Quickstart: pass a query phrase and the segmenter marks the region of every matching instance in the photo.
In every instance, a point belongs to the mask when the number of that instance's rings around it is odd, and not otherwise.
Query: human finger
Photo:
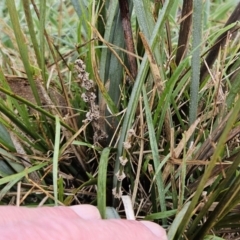
[[[60,218],[55,216],[55,217],[42,218],[38,219],[25,220],[13,223],[10,222],[4,225],[0,225],[1,239],[14,239],[24,240],[26,239],[43,240],[61,239],[66,240],[110,240],[114,239],[116,240],[120,239],[129,240],[135,239],[148,240],[166,240],[166,236],[164,230],[156,232],[149,231],[149,225],[148,227],[140,222],[135,221],[114,219],[108,220],[89,220],[78,218]]]
[[[12,222],[12,223],[25,220],[29,220],[44,217],[52,217],[71,218],[80,217],[84,219],[99,219],[101,218],[99,213],[96,207],[89,205],[76,205],[78,206],[66,207],[61,207],[63,206],[55,207],[51,207],[29,208],[25,207],[5,206],[0,206],[0,224],[3,224],[8,222]]]

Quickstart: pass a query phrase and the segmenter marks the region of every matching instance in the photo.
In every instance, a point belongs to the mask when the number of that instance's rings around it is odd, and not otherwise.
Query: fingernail
[[[70,207],[76,214],[82,218],[87,220],[92,219],[101,219],[100,213],[99,212],[97,208],[91,205],[73,205],[75,206],[70,206]]]
[[[143,224],[148,228],[151,232],[162,240],[168,240],[167,237],[166,232],[162,227],[155,223],[147,221],[139,221]]]

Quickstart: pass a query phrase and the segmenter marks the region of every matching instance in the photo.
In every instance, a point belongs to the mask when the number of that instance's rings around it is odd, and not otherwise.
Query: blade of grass
[[[0,192],[0,202],[2,199],[9,191],[19,180],[20,182],[21,177],[20,179],[18,178],[13,179],[15,180],[10,181],[6,184],[7,185],[3,187]]]
[[[58,180],[58,198],[60,202],[63,202],[64,200],[64,181],[62,177],[61,176]]]
[[[9,164],[14,171],[19,172],[23,171],[24,167],[20,162],[17,157],[16,157],[12,154],[1,148],[0,149],[0,154],[3,159]],[[15,149],[14,151],[16,151]]]
[[[0,123],[0,143],[4,146],[11,151],[14,151],[14,146],[11,139],[9,134],[5,127]]]
[[[204,238],[204,240],[225,240],[223,238],[215,236],[216,235],[206,235]]]
[[[155,170],[157,170],[160,164],[159,165],[159,161],[160,157],[159,157],[157,141],[156,139],[155,132],[152,120],[151,113],[148,103],[147,94],[144,86],[142,87],[144,104],[145,105],[146,117],[148,128],[150,142],[152,153],[154,165]],[[156,179],[159,197],[160,204],[161,208],[161,211],[166,211],[165,196],[163,180],[162,178],[161,171],[155,174],[157,174]],[[166,224],[166,220],[164,217],[163,222],[165,224]]]
[[[175,239],[175,236],[177,232],[177,230],[184,219],[185,216],[188,208],[191,202],[187,202],[183,207],[181,210],[176,216],[173,222],[170,227],[169,231],[168,232],[168,240],[172,240]],[[181,235],[176,235],[179,237]],[[176,238],[178,239],[180,238]]]
[[[118,213],[115,208],[111,207],[106,207],[106,219],[121,219]]]
[[[41,0],[40,3],[40,17],[39,19],[40,23],[39,32],[40,42],[39,46],[40,50],[40,54],[41,58],[40,59],[40,68],[44,77],[43,79],[47,80],[46,79],[45,74],[46,74],[45,69],[46,71],[45,64],[45,37],[44,33],[45,29],[45,24],[46,6],[46,0]],[[46,80],[45,83],[46,85]]]
[[[37,165],[30,168],[27,168],[22,171],[22,172],[11,175],[0,179],[0,185],[2,185],[9,182],[14,180],[17,179],[19,180],[26,176],[30,173],[34,172],[48,165],[50,163],[46,162],[45,163],[41,163]]]
[[[57,115],[55,118],[55,138],[54,145],[53,162],[53,173],[52,171],[53,177],[53,184],[54,198],[55,206],[59,205],[58,204],[58,162],[59,158],[60,140],[60,135],[61,127],[60,123],[59,118]]]
[[[38,65],[40,69],[45,69],[45,65],[42,65],[41,55],[39,50],[39,46],[37,41],[36,34],[34,28],[33,20],[30,8],[30,4],[29,0],[22,0],[23,5],[26,19],[28,26],[28,28],[31,39],[35,53]],[[43,79],[45,79],[45,75],[42,73],[46,71],[41,71],[41,72]]]
[[[148,41],[150,41],[154,27],[155,23],[151,12],[151,2],[149,1],[144,0],[142,1],[137,0],[133,0],[135,10],[138,22],[140,29],[144,34]]]
[[[202,5],[203,5],[202,1],[194,0],[193,3],[193,30],[192,47],[194,50],[192,54],[192,58],[191,62],[192,72],[190,86],[190,97],[189,118],[189,126],[191,126],[195,121],[197,117],[198,102],[199,98],[198,96],[199,92],[200,72],[201,63],[200,50],[202,35]],[[190,142],[194,140],[194,132],[191,138],[190,137]]]
[[[15,173],[11,167],[4,161],[0,161],[0,176],[1,178],[11,175]]]
[[[239,93],[240,89],[240,74],[237,74],[236,78],[235,78],[230,90],[230,91],[227,97],[226,102],[228,108],[230,109],[232,106],[234,102],[236,97]]]
[[[177,213],[177,209],[173,209],[175,210],[171,210],[163,212],[156,213],[148,215],[143,219],[145,220],[152,220],[165,219],[174,215]]]
[[[34,96],[38,106],[42,105],[41,104],[41,103],[35,82],[34,83],[33,73],[29,59],[28,54],[28,50],[24,36],[21,30],[22,29],[19,22],[18,17],[18,13],[16,9],[15,2],[14,0],[8,0],[10,1],[6,1],[7,6],[12,24],[15,36],[18,46],[19,51],[27,76],[29,82]]]
[[[109,11],[109,15],[107,21],[105,30],[104,35],[104,40],[113,44],[119,47],[123,47],[124,45],[124,41],[123,32],[121,24],[119,11],[118,0],[112,0],[109,4],[107,11]],[[119,84],[122,79],[122,73],[121,75],[122,67],[117,59],[114,60],[115,56],[106,48],[102,49],[100,64],[100,76],[104,83],[109,79],[116,79],[109,76],[113,77],[117,73],[118,73],[117,80],[117,92],[119,92]],[[111,89],[116,91],[116,87],[110,86],[109,90]],[[116,97],[116,92],[114,92],[115,97],[114,95],[113,101]],[[115,101],[115,104],[118,103],[118,99],[117,97],[117,102]],[[112,93],[110,97],[113,97]],[[113,85],[114,81],[112,81]]]
[[[107,173],[108,160],[109,158],[110,148],[104,148],[101,154],[101,158],[100,158],[98,175],[97,190],[97,203],[98,209],[103,219],[106,219],[106,191]]]
[[[186,172],[187,168],[186,161],[186,145],[185,143],[184,146],[185,146],[184,149],[183,158],[181,167],[180,182],[179,201],[178,199],[178,208],[181,209],[183,205],[185,193],[186,185]],[[183,139],[186,144],[186,142],[186,137],[187,136],[183,135]]]
[[[73,4],[74,9],[76,12],[79,18],[81,17],[82,13],[80,5],[79,0],[71,0],[72,6]]]
[[[87,31],[87,27],[85,19],[89,19],[88,11],[85,10],[89,8],[89,3],[91,3],[91,1],[87,1],[85,0],[81,1],[77,0],[71,0],[73,6],[78,16],[81,21],[82,26],[83,24],[84,31]]]

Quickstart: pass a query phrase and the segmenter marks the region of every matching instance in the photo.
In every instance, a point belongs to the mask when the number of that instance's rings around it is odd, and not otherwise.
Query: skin
[[[98,211],[95,207],[88,205],[78,205],[80,206],[64,207],[52,207],[30,208],[7,206],[0,207],[0,233],[1,239],[15,240],[20,239],[24,240],[28,239],[41,240],[39,239],[50,240],[56,239],[73,240],[77,239],[86,240],[96,240],[101,239],[108,240],[112,239],[116,240],[120,239],[129,240],[141,239],[142,240],[167,240],[165,230],[158,225],[151,222],[113,219],[109,220],[102,220]]]

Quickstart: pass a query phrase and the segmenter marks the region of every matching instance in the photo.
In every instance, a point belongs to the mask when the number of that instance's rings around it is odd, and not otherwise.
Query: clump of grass
[[[239,65],[239,6],[230,1],[157,1],[118,1],[78,1],[18,1],[8,0],[1,9],[0,18],[3,33],[0,40],[1,48],[0,83],[0,144],[1,161],[0,168],[0,201],[2,205],[12,204],[21,206],[68,205],[87,203],[97,205],[104,219],[116,210],[121,217],[125,217],[122,195],[130,196],[136,219],[153,220],[167,229],[169,239],[205,239],[218,236],[224,239],[234,239],[239,233],[239,153]]]

